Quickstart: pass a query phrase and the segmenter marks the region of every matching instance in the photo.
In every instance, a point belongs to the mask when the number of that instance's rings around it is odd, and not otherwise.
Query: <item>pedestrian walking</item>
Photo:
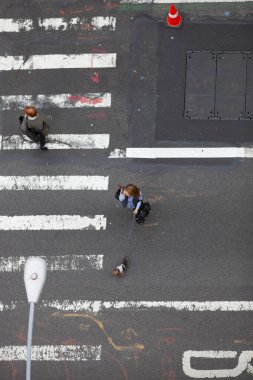
[[[34,142],[39,143],[41,151],[42,150],[49,150],[47,149],[49,148],[45,147],[46,141],[46,136],[48,135],[49,131],[49,126],[45,121],[43,116],[39,114],[36,108],[31,106],[28,106],[24,108],[24,116],[20,116],[19,118],[20,126],[22,133],[24,134],[30,139]]]
[[[124,208],[129,208],[133,210],[133,215],[137,215],[142,203],[142,194],[139,188],[136,186],[132,184],[128,184],[128,185],[124,187],[120,185],[118,185],[118,189],[115,195],[115,198],[119,200]]]
[[[124,276],[129,264],[129,260],[128,257],[124,257],[121,264],[116,267],[113,271],[113,275],[117,277],[122,277]]]

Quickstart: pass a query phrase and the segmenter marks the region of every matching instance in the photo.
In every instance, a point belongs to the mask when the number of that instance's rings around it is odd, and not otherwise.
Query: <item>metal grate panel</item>
[[[187,73],[186,80],[185,103],[185,117],[190,118],[207,118],[213,117],[213,109],[215,93],[216,60],[216,55],[211,52],[187,52]]]
[[[185,99],[185,104],[184,117],[191,119],[229,119],[233,120],[244,119],[249,119],[253,117],[253,56],[251,52],[199,52],[187,52]]]

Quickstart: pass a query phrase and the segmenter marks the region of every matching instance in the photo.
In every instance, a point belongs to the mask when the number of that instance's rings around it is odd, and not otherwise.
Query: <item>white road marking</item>
[[[183,370],[186,375],[190,377],[195,379],[204,378],[234,378],[239,376],[245,371],[246,371],[253,376],[253,367],[250,363],[253,357],[253,351],[242,351],[238,359],[238,363],[235,368],[223,369],[215,369],[207,370],[195,369],[191,367],[191,358],[218,359],[226,359],[231,358],[233,359],[237,357],[237,351],[193,351],[189,350],[184,352],[182,359]]]
[[[84,17],[86,18],[81,18],[77,17],[66,20],[66,18],[54,18],[38,19],[39,28],[40,27],[46,30],[58,30],[63,31],[73,29],[77,29],[90,30],[94,31],[96,30],[100,30],[104,28],[108,28],[114,31],[116,27],[116,18],[107,16],[105,17],[98,16],[91,18]]]
[[[32,19],[26,19],[0,18],[0,32],[19,32],[23,31],[25,32],[30,31],[36,28],[36,24],[42,29],[47,30],[56,30],[63,31],[75,29],[76,30],[90,30],[94,31],[104,29],[102,28],[107,28],[114,31],[116,27],[116,18],[107,16],[106,17],[98,16],[97,17],[87,18],[89,17],[81,18],[77,17],[75,18],[71,18],[68,20],[65,18],[40,18],[36,20],[36,23]]]
[[[126,157],[126,153],[125,150],[119,149],[117,148],[115,149],[110,153],[109,158],[124,158]]]
[[[0,230],[5,231],[15,231],[28,230],[32,231],[47,230],[102,230],[106,230],[106,217],[103,215],[88,216],[72,215],[39,215],[5,216],[0,215]]]
[[[8,304],[6,304],[0,301],[0,311],[11,311],[16,309],[19,304],[23,304],[19,302],[21,301],[12,301]]]
[[[65,149],[107,149],[109,146],[110,138],[110,134],[90,134],[84,135],[74,134],[50,134],[46,139],[46,146],[50,149],[59,149],[57,150]],[[19,149],[23,150],[30,149],[28,150],[38,149],[39,144],[31,141],[28,137],[24,136],[16,135],[6,136],[0,137],[0,149],[7,150],[12,150]]]
[[[93,300],[95,301],[87,300],[67,300],[43,300],[38,307],[47,308],[54,308],[58,310],[78,312],[81,311],[88,311],[96,313],[105,311],[110,309],[119,310],[127,310],[131,312],[150,310],[159,310],[163,309],[180,311],[201,312],[209,311],[210,312],[253,312],[253,301],[204,301],[200,302],[196,301],[105,301]],[[0,311],[13,310],[19,305],[23,305],[22,301],[14,301],[9,304],[0,303]]]
[[[0,21],[0,32],[12,32],[29,31],[33,29],[33,20],[31,19],[15,19],[17,20],[10,18],[1,18]]]
[[[24,56],[0,56],[0,71],[19,70],[33,70],[56,69],[71,69],[82,68],[80,69],[89,68],[116,68],[116,53],[95,53],[93,54],[59,54],[37,55],[30,56],[26,60]]]
[[[39,308],[46,309],[50,308],[62,311],[76,312],[81,311],[85,311],[89,312],[96,313],[100,312],[102,308],[102,303],[101,301],[79,300],[54,300],[50,301],[46,300],[42,300],[38,306]],[[15,304],[17,307],[17,303],[9,305],[9,310],[11,310],[10,307],[14,308]],[[5,310],[3,305],[3,311]]]
[[[36,345],[32,347],[32,360],[37,361],[78,361],[97,360],[101,360],[101,346],[69,345],[42,345],[40,346]],[[0,361],[22,361],[26,360],[27,348],[26,346],[0,346]]]
[[[114,302],[103,302],[103,307],[106,309],[117,309],[121,310],[125,309],[134,310],[157,309],[173,309],[179,311],[237,311],[253,311],[253,301],[205,301],[201,302],[195,301],[116,301]]]
[[[253,158],[253,148],[243,147],[180,147],[176,148],[126,148],[126,158],[142,158],[146,159],[169,158]]]
[[[95,270],[103,270],[103,255],[62,255],[60,256],[40,256],[45,259],[47,263],[47,271],[80,271],[88,269]],[[18,272],[23,271],[25,262],[29,257],[21,256],[10,256],[6,257],[0,257],[0,272]]]
[[[61,108],[72,108],[95,107],[111,107],[111,93],[87,93],[85,94],[55,94],[47,95],[43,94],[39,95],[12,95],[0,96],[0,106],[1,110],[19,109],[23,109],[28,104],[37,108],[52,108],[56,107]]]
[[[171,4],[171,0],[120,0],[120,3],[123,4]],[[232,0],[234,1],[228,0],[174,0],[173,3],[213,3],[234,2],[245,2],[248,0]],[[249,0],[251,1],[253,0]]]
[[[83,176],[79,175],[73,176],[34,176],[0,176],[0,190],[16,190],[20,191],[29,190],[58,190],[95,190],[99,191],[104,190],[108,190],[109,176]]]

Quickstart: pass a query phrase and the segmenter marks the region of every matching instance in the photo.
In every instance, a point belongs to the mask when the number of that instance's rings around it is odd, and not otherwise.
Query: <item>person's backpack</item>
[[[142,202],[141,206],[140,206],[138,214],[136,216],[136,223],[139,224],[144,224],[146,220],[147,217],[151,211],[151,207],[149,202]]]

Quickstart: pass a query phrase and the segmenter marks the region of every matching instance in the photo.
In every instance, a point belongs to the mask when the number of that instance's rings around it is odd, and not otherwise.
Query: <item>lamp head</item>
[[[30,303],[37,303],[39,299],[41,293],[46,279],[46,261],[43,259],[39,257],[31,257],[26,261],[24,269],[24,279],[25,285],[28,301]]]

